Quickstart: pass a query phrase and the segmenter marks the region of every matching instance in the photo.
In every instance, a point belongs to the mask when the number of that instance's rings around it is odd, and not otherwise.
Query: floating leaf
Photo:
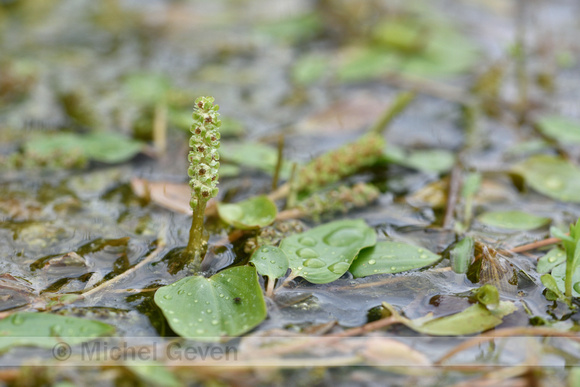
[[[489,310],[493,310],[497,308],[500,304],[500,297],[498,289],[494,285],[486,284],[475,290],[472,297],[476,301],[483,305]]]
[[[416,169],[425,172],[430,172],[443,173],[449,171],[453,166],[455,162],[455,157],[451,151],[437,149],[431,150],[404,151],[403,149],[393,146],[388,146],[385,151],[385,159],[390,162],[395,163],[410,168]]]
[[[580,122],[568,118],[557,116],[543,116],[537,122],[537,127],[543,134],[556,140],[564,144],[573,143],[580,143]]]
[[[506,229],[507,230],[532,230],[547,225],[551,220],[550,218],[542,217],[519,211],[495,211],[491,212],[482,213],[478,218],[480,222],[488,226]]]
[[[88,338],[94,338],[114,333],[115,328],[108,324],[98,321],[90,320],[47,313],[18,312],[0,321],[0,350],[4,350],[14,346],[36,346],[46,348],[52,348],[58,343],[63,341],[71,345],[84,342]]]
[[[342,220],[325,224],[299,234],[286,238],[281,242],[280,247],[287,255],[293,274],[304,278],[312,283],[321,284],[331,282],[339,278],[346,272],[361,249],[372,246],[376,243],[376,232],[362,220]]]
[[[222,143],[220,151],[221,158],[225,161],[237,164],[241,166],[257,169],[270,174],[274,173],[278,158],[276,149],[261,143],[252,143],[247,142],[243,143]],[[290,177],[291,167],[290,163],[283,163],[280,173],[281,178],[286,179]]]
[[[375,274],[392,273],[397,273],[426,266],[431,265],[441,259],[440,256],[420,247],[404,243],[387,241],[379,242],[374,246],[367,248],[361,251],[358,257],[351,266],[350,271],[355,277],[364,277]]]
[[[557,297],[557,299],[566,300],[566,298],[563,293],[560,289],[565,287],[563,279],[561,282],[561,288],[558,283],[555,277],[549,274],[545,274],[540,277],[540,279],[543,285]],[[564,276],[565,274],[565,265],[559,265],[564,267]]]
[[[561,292],[565,293],[566,263],[564,263],[559,265],[552,269],[551,275],[554,279],[557,285]],[[577,267],[572,276],[572,290],[571,295],[574,297],[580,297],[580,267]],[[545,283],[544,286],[548,287]],[[550,287],[549,289],[553,291]]]
[[[472,237],[466,237],[453,246],[449,253],[452,268],[455,273],[461,274],[466,273],[474,255],[474,241]]]
[[[307,85],[318,80],[325,75],[330,64],[328,58],[317,53],[315,53],[303,57],[296,61],[292,70],[292,78],[294,82],[300,85]]]
[[[542,274],[551,272],[553,268],[565,262],[566,260],[566,255],[564,251],[560,248],[556,247],[551,249],[551,250],[538,260],[536,271],[540,274]]]
[[[253,254],[250,261],[256,268],[258,272],[263,276],[267,276],[271,279],[279,278],[285,275],[289,267],[288,257],[286,255],[280,248],[273,246],[264,246],[258,248]]]
[[[187,277],[172,284],[158,289],[154,297],[155,303],[159,306],[172,329],[181,336],[202,341],[215,341],[224,336],[238,336],[250,330],[262,322],[266,317],[267,313],[266,306],[255,268],[248,266],[239,266],[230,268],[220,272],[209,278],[198,276]]]
[[[99,132],[87,135],[83,135],[70,133],[62,133],[38,136],[26,143],[25,148],[26,151],[40,156],[48,156],[53,155],[57,152],[62,154],[66,154],[72,152],[79,152],[86,157],[93,160],[109,163],[117,163],[129,160],[143,149],[144,144],[138,141],[130,139],[117,133],[111,132]]]
[[[536,155],[512,167],[512,172],[523,176],[529,186],[538,192],[551,198],[567,202],[571,202],[580,203],[580,176],[580,169],[571,163],[560,157],[545,155]]]
[[[517,308],[513,302],[505,301],[500,301],[498,306],[490,311],[485,305],[478,303],[471,306],[461,312],[451,315],[437,318],[433,318],[431,313],[421,318],[410,320],[400,315],[390,304],[383,302],[383,306],[390,311],[393,317],[401,323],[418,332],[429,335],[438,336],[451,336],[468,335],[483,332],[495,327],[503,322],[502,318],[514,312]]]
[[[125,361],[124,365],[143,381],[148,385],[154,385],[170,387],[178,387],[185,385],[179,381],[173,372],[172,372],[160,362],[150,361]]]
[[[221,219],[233,226],[240,229],[251,229],[263,227],[270,225],[275,219],[277,214],[277,210],[276,206],[271,199],[264,195],[260,195],[234,204],[230,204],[218,203],[218,212]]]

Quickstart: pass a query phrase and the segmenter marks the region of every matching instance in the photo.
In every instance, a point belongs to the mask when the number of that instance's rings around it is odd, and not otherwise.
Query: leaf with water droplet
[[[4,319],[0,320],[0,352],[14,346],[34,346],[48,348],[52,348],[58,343],[63,341],[70,345],[85,342],[87,338],[94,338],[111,334],[115,331],[114,327],[108,324],[98,321],[90,320],[47,313],[19,312]]]
[[[449,251],[449,257],[451,262],[451,266],[454,272],[460,274],[466,273],[474,255],[474,239],[470,237],[466,237],[460,241],[453,246]]]
[[[250,261],[256,268],[258,272],[263,276],[266,276],[270,279],[274,279],[279,278],[285,275],[289,266],[288,258],[284,252],[280,248],[273,246],[269,246],[267,247],[259,247],[253,254]]]
[[[491,212],[486,212],[478,216],[478,221],[488,226],[509,230],[532,230],[546,225],[550,223],[551,219],[546,217],[542,217],[520,211],[493,211]]]
[[[525,180],[528,185],[536,191],[551,198],[566,202],[580,203],[580,176],[580,169],[568,161],[558,156],[541,155],[537,155],[513,166],[511,170],[514,174],[521,175]]]
[[[367,248],[361,251],[357,258],[351,266],[350,271],[356,277],[364,277],[375,274],[396,273],[431,265],[440,260],[440,256],[420,247],[400,242],[387,241],[377,242],[375,246]],[[374,263],[369,263],[374,260]]]
[[[551,272],[553,268],[565,262],[566,260],[566,254],[563,249],[557,247],[552,249],[538,260],[536,271],[540,274],[542,274]]]
[[[270,225],[275,220],[277,213],[276,205],[266,195],[261,195],[233,204],[218,203],[218,212],[221,219],[227,223],[239,229],[245,230],[248,229],[254,229]]]
[[[566,264],[567,263],[563,263],[552,269],[551,276],[554,278],[555,282],[562,293],[566,292],[565,291]],[[572,285],[580,281],[580,265],[574,272],[572,278]],[[572,293],[572,297],[580,297],[580,293],[573,286]],[[549,289],[553,291],[550,287]]]
[[[304,278],[312,283],[321,284],[331,282],[341,277],[349,268],[352,262],[361,249],[374,245],[376,241],[376,232],[362,220],[341,220],[322,225],[302,233],[286,238],[281,242],[280,247],[287,255],[293,274]]]
[[[255,268],[251,266],[237,266],[222,271],[209,278],[194,276],[184,278],[171,285],[159,288],[154,297],[155,302],[162,311],[172,329],[181,336],[202,341],[218,341],[224,332],[229,336],[238,336],[250,330],[262,322],[266,317],[267,313],[266,306]],[[200,302],[189,305],[191,298],[187,293],[193,293]],[[172,295],[170,301],[164,296]],[[216,319],[219,324],[212,324]],[[184,293],[178,294],[181,289]]]

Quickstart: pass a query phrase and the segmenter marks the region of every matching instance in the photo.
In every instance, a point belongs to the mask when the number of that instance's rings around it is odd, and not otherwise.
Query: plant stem
[[[368,132],[373,132],[378,134],[382,134],[395,117],[399,115],[416,97],[416,93],[407,91],[402,93],[398,94],[394,102],[385,110],[383,114],[379,119],[372,127]]]
[[[197,205],[193,210],[192,219],[192,223],[189,234],[189,239],[188,244],[185,250],[185,253],[192,257],[192,269],[197,270],[201,264],[203,256],[203,250],[206,244],[206,241],[204,237],[204,217],[207,200],[200,200]]]

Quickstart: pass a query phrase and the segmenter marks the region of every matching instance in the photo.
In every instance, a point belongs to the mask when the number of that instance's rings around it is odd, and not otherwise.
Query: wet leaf
[[[144,144],[138,141],[130,139],[117,133],[111,132],[96,132],[88,135],[84,135],[69,133],[62,133],[38,136],[27,142],[25,146],[26,152],[30,152],[40,156],[48,157],[56,153],[65,154],[72,152],[79,152],[86,157],[92,160],[108,163],[118,163],[126,161],[130,159],[140,152],[143,148]]]
[[[259,143],[251,143],[247,142],[234,144],[223,142],[220,151],[221,158],[225,161],[233,163],[241,166],[260,170],[270,174],[274,173],[277,161],[277,150],[272,147]],[[287,162],[282,165],[280,173],[281,178],[285,179],[289,178],[291,170],[291,164]]]
[[[554,279],[556,283],[559,290],[563,293],[565,292],[566,265],[566,263],[564,263],[559,265],[552,269],[551,275]],[[572,277],[572,290],[571,295],[574,297],[580,297],[580,267],[576,267]],[[549,287],[542,281],[543,284],[551,290],[554,291]],[[542,278],[547,275],[546,273]]]
[[[510,230],[532,230],[547,225],[551,220],[550,218],[542,217],[519,211],[495,211],[491,212],[487,212],[482,214],[478,217],[478,221],[488,226]]]
[[[452,315],[436,318],[432,318],[432,314],[416,319],[410,320],[402,316],[389,304],[384,302],[383,304],[399,322],[418,332],[429,335],[438,336],[451,336],[470,335],[486,331],[495,327],[503,322],[502,318],[514,312],[517,308],[513,302],[505,301],[500,301],[498,306],[494,309],[490,310],[480,303],[475,304],[460,312]]]
[[[355,277],[364,277],[375,274],[396,273],[419,268],[431,265],[442,258],[438,255],[433,253],[426,249],[412,245],[398,242],[386,241],[382,241],[371,247],[365,249],[360,252],[358,257],[351,266],[350,271]]]
[[[73,317],[69,317],[48,313],[18,312],[0,321],[0,350],[5,350],[14,346],[34,346],[46,348],[52,348],[59,342],[64,341],[68,344],[72,345],[86,341],[86,338],[94,338],[111,334],[115,331],[114,327],[103,322]]]
[[[400,148],[389,145],[385,151],[385,157],[387,161],[401,165],[410,168],[419,170],[425,172],[430,172],[443,173],[449,171],[453,166],[455,162],[455,157],[451,151],[437,149],[429,150],[424,150],[406,151]]]
[[[376,232],[362,220],[342,220],[328,223],[299,234],[286,238],[281,242],[280,247],[286,254],[289,260],[290,267],[294,275],[302,277],[312,283],[321,284],[331,282],[339,278],[346,272],[361,249],[372,246],[376,243]]]
[[[273,246],[264,246],[258,248],[253,254],[250,261],[256,268],[258,272],[263,276],[267,276],[271,279],[276,279],[285,275],[289,267],[288,257],[286,255],[280,248]]]
[[[566,298],[563,293],[564,286],[564,279],[561,280],[561,286],[559,286],[558,281],[555,277],[549,274],[545,274],[540,277],[541,282],[544,286],[555,295],[558,299],[565,300]],[[564,268],[563,272],[565,276],[565,264],[559,266]]]
[[[460,274],[466,273],[474,255],[474,239],[470,237],[466,237],[452,247],[449,253],[449,257],[451,262],[451,266],[454,272]]]
[[[489,310],[494,310],[499,306],[500,302],[500,297],[498,289],[494,285],[486,284],[475,290],[473,295],[473,299],[483,305]]]
[[[553,268],[565,262],[566,260],[566,255],[564,251],[560,248],[557,247],[550,250],[542,257],[538,261],[536,270],[540,274],[548,273],[552,271]]]
[[[233,204],[218,203],[217,207],[220,218],[227,223],[239,229],[253,229],[267,226],[273,223],[277,214],[277,209],[275,204],[266,195],[261,195]]]
[[[574,143],[580,143],[580,122],[567,118],[559,116],[542,116],[537,122],[537,127],[543,134],[556,140],[563,144]]]
[[[536,155],[512,167],[512,172],[519,175],[523,176],[527,184],[536,191],[542,194],[557,200],[568,202],[580,203],[580,176],[580,169],[574,165],[560,157],[545,155]]]
[[[238,336],[250,330],[261,323],[266,317],[267,313],[266,306],[255,268],[248,266],[239,266],[230,268],[220,272],[209,278],[198,276],[187,277],[172,284],[158,289],[154,297],[155,302],[162,311],[172,329],[181,336],[202,341],[216,341],[223,336]]]

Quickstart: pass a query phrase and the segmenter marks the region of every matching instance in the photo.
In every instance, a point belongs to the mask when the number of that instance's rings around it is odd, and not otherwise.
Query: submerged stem
[[[192,268],[197,270],[201,264],[203,257],[203,252],[207,244],[207,242],[204,236],[204,215],[207,201],[200,201],[197,206],[193,210],[192,219],[192,223],[189,234],[189,240],[185,251],[192,259]]]

